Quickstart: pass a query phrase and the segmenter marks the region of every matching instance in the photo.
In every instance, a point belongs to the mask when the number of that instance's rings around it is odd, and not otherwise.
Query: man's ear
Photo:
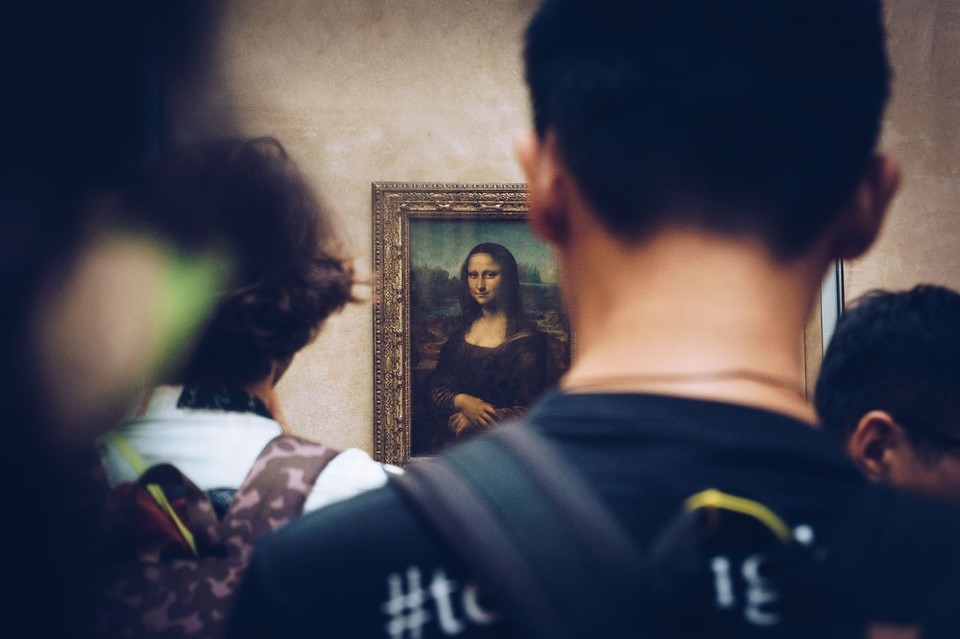
[[[534,131],[528,131],[516,136],[516,152],[527,182],[529,219],[533,232],[549,243],[555,245],[565,245],[569,235],[569,223],[566,199],[563,195],[564,181],[568,177],[563,170],[555,138],[551,134],[542,139]]]
[[[862,417],[847,442],[847,451],[857,467],[872,481],[883,481],[889,478],[898,459],[898,455],[904,454],[903,446],[908,445],[906,435],[887,412],[878,410],[868,412]]]
[[[883,153],[874,155],[869,165],[848,204],[837,221],[833,257],[837,259],[853,259],[865,253],[872,245],[878,236],[890,204],[899,187],[901,179],[901,171],[898,161]]]

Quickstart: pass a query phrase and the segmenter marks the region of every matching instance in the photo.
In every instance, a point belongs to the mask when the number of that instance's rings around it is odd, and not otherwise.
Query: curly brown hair
[[[329,212],[278,141],[272,138],[230,139],[203,140],[161,155],[148,171],[137,195],[139,205],[150,210],[180,245],[199,249],[220,248],[231,256],[234,268],[232,286],[220,299],[180,373],[180,382],[240,386],[264,380],[276,364],[285,364],[315,337],[325,319],[352,300],[353,269]]]

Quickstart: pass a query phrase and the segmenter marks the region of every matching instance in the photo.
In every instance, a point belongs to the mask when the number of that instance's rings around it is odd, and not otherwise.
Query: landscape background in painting
[[[570,365],[570,336],[568,322],[562,307],[557,269],[549,248],[533,235],[525,221],[494,221],[462,219],[409,219],[410,260],[410,342],[412,387],[411,392],[411,453],[416,456],[431,454],[418,436],[418,424],[429,418],[423,383],[435,366],[441,349],[447,338],[459,326],[460,314],[458,291],[460,266],[470,250],[481,242],[496,242],[510,250],[518,264],[524,312],[550,340],[556,360],[562,372]]]

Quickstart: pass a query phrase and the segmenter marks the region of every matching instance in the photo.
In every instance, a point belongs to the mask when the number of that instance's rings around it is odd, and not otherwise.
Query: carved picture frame
[[[524,184],[475,184],[378,182],[372,183],[374,295],[373,309],[374,393],[374,459],[402,466],[412,458],[436,452],[436,435],[445,424],[442,410],[427,397],[427,380],[437,367],[446,338],[462,329],[460,294],[460,271],[470,249],[490,241],[509,248],[517,263],[525,313],[538,340],[548,345],[550,369],[559,375],[568,365],[575,347],[559,297],[559,287],[550,250],[532,234],[527,224],[527,196]]]

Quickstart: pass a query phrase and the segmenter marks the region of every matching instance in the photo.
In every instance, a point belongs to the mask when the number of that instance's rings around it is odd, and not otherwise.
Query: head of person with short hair
[[[527,30],[525,58],[536,132],[542,144],[552,145],[604,226],[626,240],[638,239],[664,224],[699,226],[721,234],[757,234],[783,259],[799,254],[816,241],[849,199],[857,183],[869,172],[889,85],[889,74],[878,2],[818,0],[800,3],[741,0],[734,2],[645,2],[557,0],[546,2]]]
[[[648,299],[644,314],[672,329],[693,324],[672,322],[685,314],[713,317],[727,324],[679,341],[690,354],[656,366],[650,352],[633,354],[623,370],[645,362],[652,372],[750,371],[755,381],[776,374],[782,383],[787,366],[777,351],[791,349],[801,361],[797,337],[830,261],[860,255],[873,242],[899,182],[899,165],[875,148],[891,81],[879,2],[866,0],[791,2],[757,0],[649,2],[547,0],[527,28],[524,54],[535,129],[518,140],[518,153],[528,179],[531,227],[554,247],[565,282],[565,298],[573,323],[598,328],[612,320],[607,299]],[[768,330],[767,348],[731,359],[728,337],[746,342],[747,325],[758,321],[761,301],[784,309],[773,349]],[[803,395],[802,370],[789,372],[797,406],[804,404],[805,419],[814,417]],[[582,355],[589,355],[590,329],[577,333]],[[667,275],[657,284],[645,275]],[[574,367],[569,380],[587,367]]]
[[[886,481],[924,495],[960,500],[960,293],[936,285],[920,285],[906,291],[873,291],[858,299],[840,318],[824,358],[815,393],[815,403],[824,428],[840,439],[859,468],[873,481]]]

